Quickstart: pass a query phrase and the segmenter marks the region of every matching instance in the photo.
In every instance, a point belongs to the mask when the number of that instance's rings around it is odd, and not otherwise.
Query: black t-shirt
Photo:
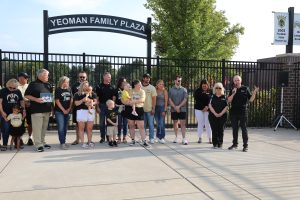
[[[115,92],[115,88],[110,84],[106,84],[102,83],[96,87],[96,92],[97,96],[99,99],[99,103],[101,104],[105,104],[107,100],[111,99],[112,100],[114,95],[115,96],[116,96]]]
[[[73,95],[78,92],[80,84],[82,84],[80,82],[76,82],[71,88],[72,92]]]
[[[195,90],[194,95],[195,102],[194,107],[194,109],[201,110],[203,110],[205,106],[208,106],[211,96],[211,92],[210,90],[206,92],[202,91],[201,88],[199,88]]]
[[[32,114],[36,113],[40,113],[51,112],[52,107],[53,103],[53,99],[52,88],[51,84],[47,82],[46,83],[39,80],[37,80],[30,83],[26,91],[25,90],[25,95],[30,95],[37,98],[44,98],[45,102],[43,103],[38,103],[34,101],[30,101],[30,110]]]
[[[0,97],[2,100],[2,106],[3,110],[7,115],[12,113],[12,108],[14,104],[19,104],[20,106],[20,101],[23,100],[22,94],[20,90],[19,89],[12,91],[6,88],[4,88],[0,90]]]
[[[123,105],[122,101],[121,103],[122,89],[118,88],[117,88],[115,91],[116,101],[116,105]]]
[[[245,86],[242,85],[241,87],[236,90],[236,93],[231,103],[231,113],[242,114],[240,113],[245,113],[247,109],[248,100],[250,99],[252,95],[250,91],[249,87]],[[233,95],[232,94],[232,90],[230,90],[229,96]]]
[[[215,95],[212,95],[210,102],[211,105],[216,112],[217,113],[223,112],[222,111],[226,106],[228,106],[227,100],[225,96],[226,95],[222,95],[219,97]]]
[[[74,101],[77,101],[81,100],[86,97],[86,94],[81,94],[77,92],[74,96]],[[88,106],[85,105],[85,103],[83,103],[81,104],[77,106],[76,105],[76,110],[85,109],[83,110],[88,110]],[[90,99],[96,100],[96,95],[93,91],[92,93],[93,94],[87,97]]]
[[[66,89],[62,89],[63,88],[60,88],[60,87],[55,90],[55,100],[57,100],[58,99],[64,109],[68,109],[70,107],[72,96],[73,98],[72,93],[70,88]],[[62,111],[55,103],[55,111],[57,111],[62,112]]]
[[[106,122],[107,126],[114,126],[110,123],[109,123],[107,119],[109,119],[114,123],[118,122],[117,121],[117,117],[118,115],[116,111],[112,110],[107,110],[106,115]]]

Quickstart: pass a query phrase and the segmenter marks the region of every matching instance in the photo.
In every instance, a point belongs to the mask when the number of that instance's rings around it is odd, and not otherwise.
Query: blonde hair
[[[158,89],[158,84],[163,83],[165,82],[161,79],[159,79],[158,81],[157,79],[156,85],[156,89]],[[163,91],[165,89],[164,87]]]
[[[106,101],[106,105],[108,106],[115,103],[114,102],[114,101],[110,99]]]
[[[67,81],[68,83],[70,80],[67,76],[64,76],[60,77],[60,78],[58,82],[58,87],[62,87],[62,84]]]
[[[6,84],[7,89],[9,87],[16,87],[16,89],[19,84],[18,80],[17,80],[13,78],[14,79],[9,79]]]
[[[83,92],[84,94],[83,87],[85,84],[89,85],[88,81],[83,81],[82,83],[81,81],[78,91],[78,93],[82,94]]]
[[[213,90],[213,94],[217,93],[216,92],[216,88],[219,87],[221,88],[221,94],[224,95],[225,94],[225,90],[222,83],[220,82],[218,82],[214,84]]]

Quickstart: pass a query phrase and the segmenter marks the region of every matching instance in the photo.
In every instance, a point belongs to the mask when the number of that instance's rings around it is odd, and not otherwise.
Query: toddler
[[[127,103],[132,100],[132,99],[129,94],[129,92],[131,89],[130,85],[129,83],[125,83],[124,86],[124,88],[122,92],[121,98],[123,102]],[[138,115],[135,108],[135,104],[132,105],[132,111],[133,109],[132,113],[133,115],[138,116]]]

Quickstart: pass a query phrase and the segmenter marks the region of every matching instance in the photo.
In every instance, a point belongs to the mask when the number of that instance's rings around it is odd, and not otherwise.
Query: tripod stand
[[[290,124],[296,131],[297,129],[283,114],[283,84],[281,87],[281,92],[280,107],[280,113],[275,120],[272,125],[273,126],[277,121],[276,127],[275,125],[274,131],[276,131],[278,126],[280,125],[278,124],[282,125],[282,120],[284,120]]]

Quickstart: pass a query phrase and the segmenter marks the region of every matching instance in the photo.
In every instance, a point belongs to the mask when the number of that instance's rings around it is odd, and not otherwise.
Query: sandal
[[[1,149],[1,151],[6,151],[7,150],[7,146],[2,146]]]
[[[71,142],[71,145],[75,145],[79,144],[79,142],[75,140],[72,144]]]

